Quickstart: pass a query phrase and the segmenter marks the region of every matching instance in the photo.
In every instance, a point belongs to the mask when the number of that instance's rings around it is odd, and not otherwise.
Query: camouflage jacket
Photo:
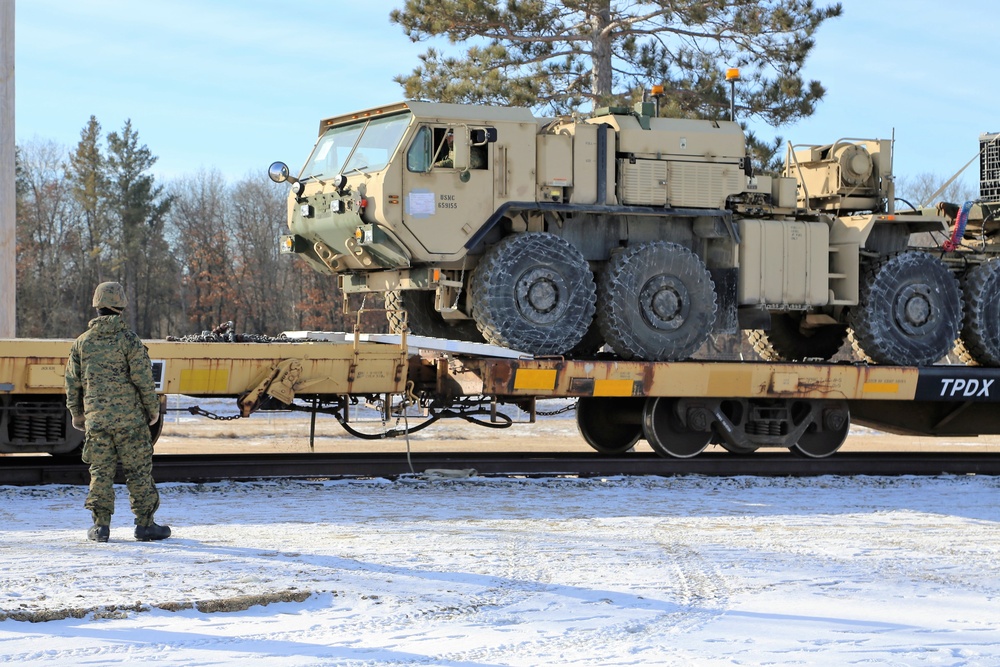
[[[159,409],[159,401],[155,391],[150,360],[145,347],[137,335],[129,329],[118,315],[98,316],[90,321],[88,330],[78,337],[71,348],[65,372],[65,384],[68,409],[74,417],[85,415],[87,427],[136,426],[146,424]]]

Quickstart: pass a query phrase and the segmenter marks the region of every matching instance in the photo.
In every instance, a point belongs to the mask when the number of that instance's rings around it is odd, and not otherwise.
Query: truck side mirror
[[[287,181],[293,185],[299,182],[299,179],[295,178],[288,170],[288,165],[283,162],[272,162],[270,167],[267,168],[267,176],[276,183],[283,183]]]
[[[271,180],[276,183],[282,183],[288,181],[294,183],[298,180],[290,176],[289,170],[286,164],[282,162],[273,162],[268,169],[268,175]]]
[[[476,146],[483,145],[487,143],[495,143],[498,139],[498,134],[496,128],[490,127],[485,128],[480,128],[472,129],[470,133],[470,138],[472,145]]]

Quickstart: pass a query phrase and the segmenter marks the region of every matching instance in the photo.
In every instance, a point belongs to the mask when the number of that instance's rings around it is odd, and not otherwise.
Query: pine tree
[[[110,257],[110,246],[113,236],[106,209],[107,187],[106,161],[101,144],[101,126],[94,115],[83,129],[75,151],[70,154],[66,174],[72,196],[78,207],[78,224],[79,242],[77,246],[78,254],[74,262],[79,273],[73,287],[75,294],[73,299],[74,309],[84,317],[93,313],[91,309],[93,289],[98,283],[113,279],[105,265]]]
[[[169,311],[170,300],[177,272],[175,263],[164,238],[164,221],[172,202],[148,171],[157,159],[145,145],[140,144],[138,134],[127,119],[120,134],[114,131],[108,135],[107,175],[109,208],[116,227],[115,265],[131,305],[126,311],[130,325],[140,336],[147,337],[159,326],[162,314]]]
[[[604,0],[409,0],[389,17],[415,42],[444,36],[453,44],[469,44],[463,57],[444,56],[432,47],[421,58],[422,63],[410,74],[397,77],[408,98],[448,102],[500,104],[546,108],[559,113],[576,110],[589,100],[593,107],[630,101],[653,83],[666,87],[661,107],[663,115],[699,118],[728,118],[730,89],[724,78],[727,67],[742,68],[737,104],[741,117],[759,117],[774,127],[811,114],[825,91],[818,81],[804,81],[801,72],[816,30],[825,20],[841,15],[840,3],[818,8],[809,0],[656,0],[643,2]]]

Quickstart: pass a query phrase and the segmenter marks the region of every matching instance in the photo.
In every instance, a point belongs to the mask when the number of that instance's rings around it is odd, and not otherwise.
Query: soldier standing
[[[113,484],[117,462],[121,461],[125,473],[131,508],[135,516],[135,538],[140,541],[161,540],[170,536],[170,528],[154,523],[154,515],[159,506],[159,496],[152,477],[152,445],[149,427],[159,420],[159,400],[155,392],[150,360],[145,347],[137,335],[126,326],[119,313],[128,305],[122,284],[106,281],[97,286],[92,300],[99,316],[90,321],[88,330],[77,338],[71,349],[65,372],[67,403],[74,427],[86,432],[82,460],[90,464],[91,484],[85,507],[92,512],[94,524],[88,531],[88,539],[107,543],[110,533],[110,520],[114,510]]]

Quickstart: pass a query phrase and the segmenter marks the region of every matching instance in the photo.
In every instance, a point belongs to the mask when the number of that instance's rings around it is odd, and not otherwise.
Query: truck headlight
[[[354,236],[358,244],[363,246],[372,244],[374,241],[374,226],[369,224],[370,225],[361,225],[356,228]]]
[[[298,235],[291,234],[289,235],[281,235],[279,239],[279,250],[281,254],[296,254],[306,252],[310,248],[310,244],[308,240]]]

